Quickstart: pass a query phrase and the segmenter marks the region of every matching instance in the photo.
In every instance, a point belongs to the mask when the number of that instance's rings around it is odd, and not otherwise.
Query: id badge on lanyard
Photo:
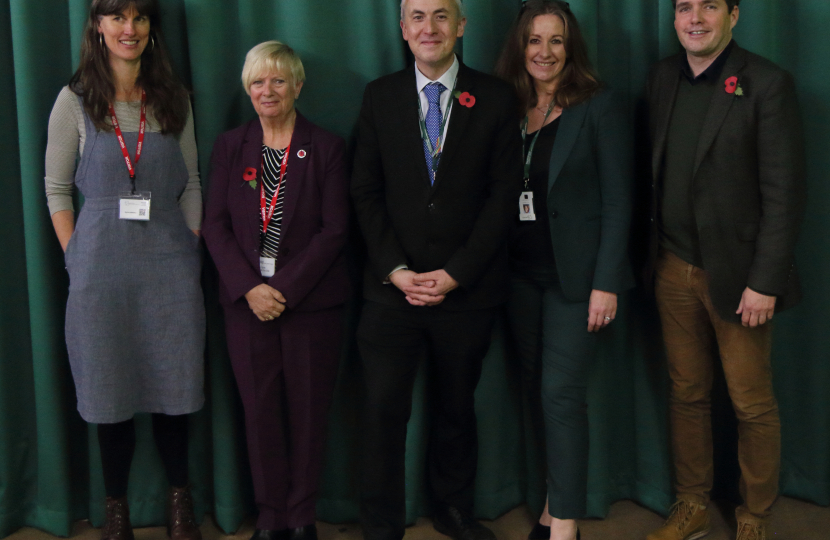
[[[125,162],[130,179],[131,187],[130,191],[119,194],[119,218],[127,220],[150,221],[150,214],[151,192],[147,191],[136,192],[136,167],[142,152],[146,126],[146,93],[142,89],[141,100],[141,109],[137,145],[134,162],[130,157],[125,141],[112,104],[108,105],[113,127]]]
[[[524,168],[524,191],[521,192],[519,203],[519,217],[520,221],[535,221],[536,219],[533,201],[533,192],[529,188],[530,166],[535,145],[540,133],[553,109],[553,101],[551,101],[544,117],[542,124],[532,140],[525,159]],[[529,118],[525,117],[522,128],[522,139],[524,143],[526,137]]]

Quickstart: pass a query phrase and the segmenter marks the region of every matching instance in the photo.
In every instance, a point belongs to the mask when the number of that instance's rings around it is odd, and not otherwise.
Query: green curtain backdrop
[[[42,181],[48,117],[55,98],[76,65],[88,0],[0,0],[0,248],[0,537],[26,524],[66,536],[74,520],[88,518],[97,526],[102,522],[104,496],[95,433],[78,417],[63,337],[64,313],[68,280],[46,207]],[[192,89],[202,176],[205,180],[214,137],[250,118],[254,113],[238,79],[246,50],[260,41],[279,38],[299,50],[308,79],[298,106],[311,120],[351,141],[365,83],[408,64],[407,49],[400,37],[398,0],[161,0],[166,38],[178,71]],[[797,254],[807,293],[802,305],[775,318],[774,370],[783,423],[782,493],[826,505],[830,504],[830,340],[826,321],[830,295],[830,181],[830,82],[829,3],[825,0],[746,0],[736,34],[741,45],[782,65],[796,75],[806,129],[810,201]],[[591,516],[604,516],[611,502],[626,497],[663,512],[672,501],[667,441],[666,380],[658,324],[648,297],[640,288],[623,297],[618,321],[605,333],[589,389],[591,429],[589,508]],[[220,313],[213,293],[216,278],[207,263],[205,275],[209,316],[206,389],[209,404],[192,419],[191,476],[198,513],[213,512],[221,529],[232,532],[253,509],[240,406],[226,353]],[[523,502],[539,509],[545,493],[537,453],[526,444],[526,416],[510,345],[501,325],[495,334],[476,398],[481,442],[475,512],[490,519]],[[670,0],[571,0],[602,78],[629,97],[631,118],[639,118],[641,94],[650,64],[678,50]],[[341,369],[331,420],[326,468],[319,503],[319,517],[328,522],[357,520],[357,405],[360,399],[359,361],[352,338],[360,304],[352,302]],[[521,3],[517,0],[467,0],[468,28],[459,49],[467,65],[490,72],[507,28]],[[138,446],[128,492],[135,526],[163,523],[165,482],[146,417],[138,416]],[[409,430],[407,461],[408,519],[429,513],[423,466],[429,404],[423,398],[427,378],[422,371]],[[716,397],[718,495],[734,499],[734,422],[722,387]],[[358,235],[350,247],[356,269],[362,257]],[[635,227],[632,251],[641,252],[643,228]],[[647,178],[644,173],[638,192],[642,199]]]

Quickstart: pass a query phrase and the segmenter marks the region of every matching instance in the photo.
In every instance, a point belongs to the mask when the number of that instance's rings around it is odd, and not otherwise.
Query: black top
[[[660,245],[690,264],[703,268],[699,239],[693,205],[693,175],[698,143],[704,123],[713,95],[718,89],[723,68],[733,47],[733,41],[706,70],[695,78],[686,58],[683,54],[678,75],[680,80],[668,129],[660,205]]]
[[[260,252],[261,256],[277,259],[279,247],[285,195],[288,173],[286,168],[272,217],[265,235],[262,234],[263,224],[261,209],[259,213],[260,229]],[[269,211],[272,199],[277,189],[280,179],[281,165],[286,149],[274,149],[262,144],[262,173],[266,199],[266,213]]]
[[[555,260],[552,246],[547,205],[549,169],[552,151],[561,117],[542,127],[532,155],[529,178],[529,188],[533,193],[534,212],[536,217],[536,221],[519,221],[518,201],[514,210],[515,215],[510,237],[510,250],[511,266],[515,272],[524,273],[531,271],[535,276],[541,272],[553,275],[555,271]],[[525,158],[536,132],[526,134],[524,145],[524,154]]]

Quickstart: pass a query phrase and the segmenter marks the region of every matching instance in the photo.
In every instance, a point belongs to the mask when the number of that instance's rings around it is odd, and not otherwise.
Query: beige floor
[[[775,506],[772,523],[768,532],[768,540],[830,540],[830,508],[822,507],[789,498],[781,498]],[[585,520],[580,522],[582,540],[643,540],[648,532],[662,524],[663,520],[660,516],[629,501],[620,501],[613,505],[607,518],[603,520]],[[499,540],[525,540],[534,520],[526,507],[519,507],[491,522],[485,522],[495,533]],[[712,533],[705,540],[734,540],[734,518],[731,510],[713,505]],[[357,524],[335,524],[318,523],[319,540],[362,540],[360,528]],[[207,517],[201,528],[205,540],[248,540],[253,530],[253,523],[249,521],[234,535],[224,535]],[[407,529],[405,540],[448,540],[445,536],[435,532],[429,519],[419,519],[414,526]],[[33,528],[24,528],[9,536],[7,540],[53,540],[57,538]],[[77,523],[72,540],[98,540],[100,532],[84,521]],[[164,527],[135,529],[136,540],[166,540]]]

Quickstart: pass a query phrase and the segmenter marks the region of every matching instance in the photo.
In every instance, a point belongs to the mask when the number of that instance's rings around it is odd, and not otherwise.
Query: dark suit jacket
[[[260,187],[253,188],[242,178],[246,168],[253,167],[261,174],[262,127],[258,118],[219,136],[214,145],[203,232],[208,248],[221,277],[220,300],[227,305],[240,301],[249,290],[265,282],[283,294],[288,308],[299,311],[314,311],[342,304],[347,299],[350,287],[343,249],[348,237],[348,182],[344,164],[344,140],[310,123],[298,111],[287,164],[287,177],[279,251],[275,274],[269,279],[261,277],[259,269],[260,217]],[[305,158],[298,157],[301,150],[305,152]]]
[[[627,253],[632,209],[633,170],[632,157],[632,142],[624,104],[614,93],[603,91],[588,101],[563,110],[551,155],[549,171],[547,204],[552,244],[560,283],[565,297],[572,301],[587,301],[593,288],[617,294],[633,287],[634,279]]]
[[[358,136],[351,190],[356,212],[366,242],[369,258],[364,279],[364,297],[391,306],[408,306],[403,293],[392,284],[382,284],[392,270],[403,263],[418,273],[443,269],[461,285],[449,294],[440,307],[449,310],[481,309],[497,305],[506,299],[508,270],[506,240],[511,218],[516,213],[521,183],[521,139],[515,116],[515,99],[513,91],[506,83],[460,64],[456,89],[475,96],[474,107],[464,107],[454,98],[447,136],[434,185],[430,185],[418,120],[418,107],[414,67],[380,78],[367,85],[358,124]]]
[[[806,196],[802,126],[792,76],[771,62],[736,45],[728,58],[705,119],[697,149],[693,182],[693,206],[704,268],[708,274],[710,298],[724,320],[738,321],[737,309],[746,286],[757,292],[777,296],[776,311],[781,311],[797,303],[802,295],[794,262],[794,250],[804,210]],[[680,56],[674,56],[657,63],[650,76],[648,86],[653,162],[652,255],[656,254],[659,190],[668,129],[680,76]],[[725,92],[725,80],[736,75],[744,94],[740,96]]]

